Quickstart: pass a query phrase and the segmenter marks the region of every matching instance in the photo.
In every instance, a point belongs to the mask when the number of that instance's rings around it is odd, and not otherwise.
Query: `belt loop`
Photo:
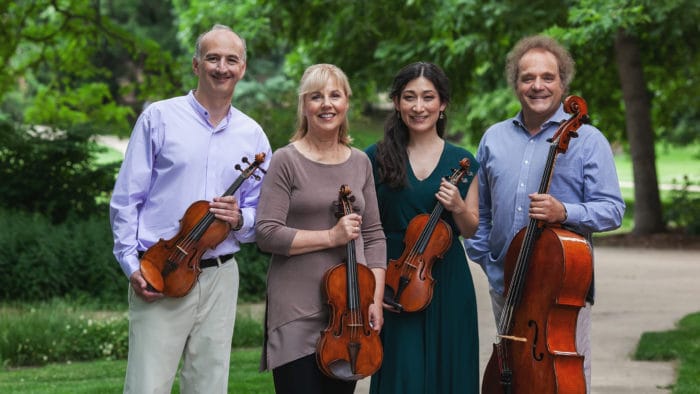
[[[217,255],[216,259],[217,263],[217,267],[219,267],[223,264],[219,255],[218,257]]]

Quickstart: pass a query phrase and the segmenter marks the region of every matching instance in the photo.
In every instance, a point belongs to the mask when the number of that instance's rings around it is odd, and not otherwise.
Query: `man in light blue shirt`
[[[254,223],[261,183],[259,178],[247,177],[233,195],[224,195],[241,174],[235,167],[245,157],[251,162],[258,152],[271,158],[271,149],[267,138],[259,124],[231,105],[235,87],[244,75],[246,68],[245,42],[227,26],[217,25],[197,39],[192,67],[198,78],[197,88],[186,95],[156,102],[146,108],[135,124],[110,203],[110,217],[114,238],[114,254],[129,281],[129,351],[124,393],[170,393],[181,358],[181,392],[226,393],[239,279],[235,253],[240,250],[240,243],[255,241]],[[180,221],[190,205],[199,200],[211,201],[210,212],[230,226],[226,240],[204,253],[200,262],[201,273],[191,290],[181,298],[167,297],[149,287],[140,270],[140,255],[161,239],[172,239],[180,230]]]
[[[521,104],[521,111],[513,118],[495,124],[486,131],[478,147],[477,158],[480,164],[479,181],[479,226],[474,237],[465,241],[467,253],[471,260],[481,265],[488,278],[494,314],[498,325],[504,302],[504,260],[511,241],[519,230],[526,226],[531,218],[551,224],[559,224],[584,236],[590,241],[592,233],[614,229],[620,226],[625,207],[621,195],[611,148],[603,134],[593,126],[585,125],[578,129],[579,137],[571,140],[567,151],[557,156],[548,194],[537,194],[543,176],[550,146],[549,140],[562,122],[572,117],[563,110],[562,101],[574,74],[574,64],[568,51],[550,37],[536,36],[523,39],[509,53],[506,66],[506,75]],[[584,366],[588,390],[590,390],[590,306],[593,301],[593,284],[587,296],[587,307],[580,310],[576,332],[578,352],[585,355]]]

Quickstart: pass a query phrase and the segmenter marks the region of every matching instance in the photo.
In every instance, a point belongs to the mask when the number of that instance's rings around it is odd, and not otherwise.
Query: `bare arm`
[[[452,213],[454,220],[460,231],[460,234],[465,238],[471,237],[476,231],[479,222],[478,203],[478,182],[475,180],[471,182],[467,194],[463,200],[461,197],[459,191],[455,186],[443,179],[436,197],[443,207]]]
[[[297,255],[321,250],[335,247],[347,244],[350,240],[354,240],[358,238],[360,234],[362,220],[360,215],[353,213],[342,217],[330,230],[298,230],[293,238],[288,255]]]

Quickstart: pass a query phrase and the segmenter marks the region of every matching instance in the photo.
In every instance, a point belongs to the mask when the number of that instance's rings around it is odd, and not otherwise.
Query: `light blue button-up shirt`
[[[240,162],[246,156],[252,164],[256,153],[266,153],[266,161],[260,166],[265,170],[272,153],[267,137],[257,122],[233,107],[219,125],[213,126],[209,121],[209,113],[195,98],[192,90],[188,95],[153,103],[142,113],[135,124],[110,202],[110,217],[114,238],[114,254],[127,277],[140,268],[137,252],[146,250],[161,238],[168,240],[177,234],[180,228],[180,221],[191,204],[200,200],[212,201],[214,197],[222,196],[242,173],[233,167],[239,163],[244,170],[248,165]],[[239,242],[254,242],[254,222],[261,181],[251,176],[245,180],[235,194],[244,218],[244,226],[213,249],[206,252],[203,259],[237,252],[240,248]],[[263,175],[259,170],[256,175]]]
[[[546,140],[552,138],[562,121],[568,120],[571,116],[561,108],[543,125],[540,132],[532,137],[522,122],[522,114],[494,125],[487,130],[478,146],[477,159],[481,166],[478,174],[479,186],[479,226],[475,235],[464,243],[471,260],[481,265],[487,276],[490,286],[499,294],[504,294],[504,260],[510,243],[519,230],[528,225],[529,194],[538,192],[551,144]],[[621,194],[611,147],[604,135],[597,129],[589,125],[584,125],[578,129],[579,138],[571,138],[567,151],[557,156],[548,193],[564,203],[568,216],[564,226],[590,239],[591,233],[614,229],[620,226],[625,207]]]

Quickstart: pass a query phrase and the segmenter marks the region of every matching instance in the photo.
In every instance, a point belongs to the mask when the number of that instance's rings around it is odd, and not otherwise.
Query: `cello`
[[[543,222],[531,218],[527,226],[518,232],[509,246],[504,263],[505,284],[507,291],[504,306],[497,325],[498,335],[484,373],[482,388],[483,394],[535,394],[552,393],[585,394],[586,388],[582,356],[577,353],[575,339],[577,319],[580,308],[585,306],[585,298],[592,279],[592,258],[591,247],[585,237],[555,225],[547,225]],[[550,143],[548,156],[538,192],[545,195],[548,191],[557,154],[566,152],[570,139],[578,136],[576,129],[589,120],[585,100],[577,96],[568,96],[564,102],[565,111],[573,115],[558,128]]]
[[[356,262],[355,241],[351,240],[346,246],[347,256],[345,263],[334,266],[324,274],[323,289],[331,309],[329,324],[317,342],[317,363],[322,372],[329,377],[342,380],[359,380],[371,375],[380,368],[383,357],[383,350],[379,334],[370,326],[368,307],[373,303],[373,296],[376,283],[370,268]],[[347,185],[342,185],[339,192],[337,217],[342,217],[353,212],[352,203],[355,199]]]
[[[431,214],[420,214],[414,217],[408,224],[404,238],[404,250],[399,258],[388,262],[386,274],[384,303],[391,306],[398,312],[416,312],[425,309],[432,300],[433,290],[435,281],[431,273],[432,267],[437,259],[442,257],[452,243],[452,231],[450,226],[440,218],[444,208],[438,201]],[[452,175],[445,179],[454,185],[462,181],[464,177],[470,174],[470,161],[466,157],[459,161],[460,168],[454,169]]]
[[[209,210],[209,201],[199,200],[190,205],[180,221],[180,229],[174,237],[168,240],[161,239],[145,251],[140,261],[140,270],[150,289],[164,294],[171,297],[181,297],[190,292],[201,271],[199,264],[202,256],[207,250],[215,247],[227,238],[231,227],[228,223],[216,218]],[[234,168],[242,172],[226,191],[223,196],[233,195],[247,178],[252,175],[256,180],[260,180],[259,176],[253,173],[258,169],[265,174],[265,170],[258,167],[265,161],[265,153],[255,154],[254,160],[251,164],[246,156],[241,159],[243,163],[250,164],[243,170],[240,164],[236,164]]]

